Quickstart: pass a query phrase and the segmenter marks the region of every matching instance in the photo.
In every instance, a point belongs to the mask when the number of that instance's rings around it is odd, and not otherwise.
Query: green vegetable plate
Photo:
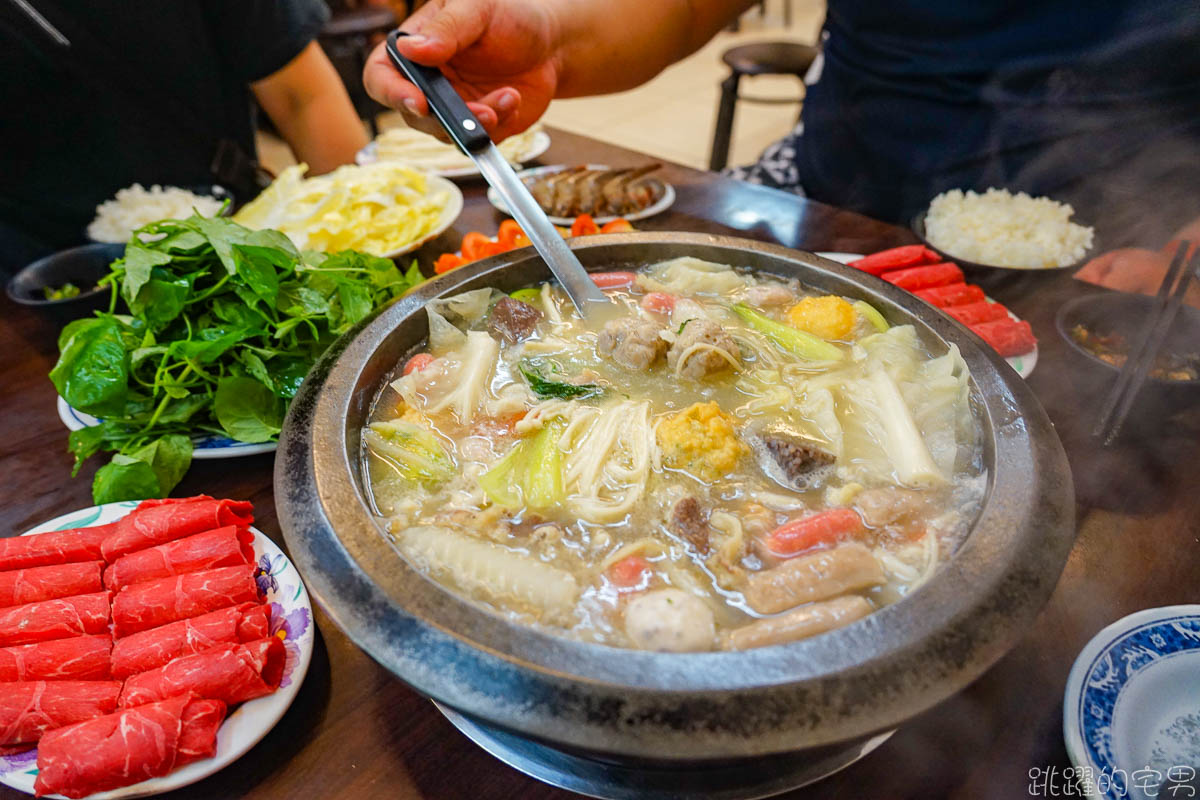
[[[248,443],[213,434],[205,434],[192,437],[193,448],[192,459],[219,459],[254,455],[275,451],[277,442]],[[72,408],[62,397],[57,397],[57,410],[61,421],[72,431],[97,425],[102,421],[98,418]]]
[[[1036,345],[1032,351],[1016,356],[1005,358],[1006,362],[1023,378],[1028,378],[1033,371],[1038,359],[1038,349]],[[845,264],[863,257],[861,254],[836,252],[816,252],[815,255]],[[1020,319],[1009,311],[1009,316],[1016,321]],[[995,302],[989,297],[984,297],[989,302]]]

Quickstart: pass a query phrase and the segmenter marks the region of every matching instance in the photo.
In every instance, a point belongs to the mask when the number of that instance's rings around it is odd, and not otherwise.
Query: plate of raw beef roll
[[[38,526],[22,536],[0,539],[0,783],[39,796],[117,798],[154,794],[190,784],[227,766],[257,743],[283,715],[300,688],[311,657],[314,635],[309,597],[293,565],[272,541],[254,528],[251,503],[200,497],[115,503],[72,512]]]

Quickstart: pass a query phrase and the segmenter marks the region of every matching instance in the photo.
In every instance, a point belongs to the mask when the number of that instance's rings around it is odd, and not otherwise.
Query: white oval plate
[[[214,434],[202,434],[192,437],[194,459],[220,459],[254,455],[276,451],[277,442],[247,443]],[[68,429],[72,431],[100,424],[100,419],[72,408],[62,397],[58,395],[56,406],[60,419]]]
[[[1016,356],[1005,358],[1006,362],[1023,378],[1028,378],[1032,373],[1037,363],[1039,350],[1036,343],[1032,351]],[[860,254],[835,252],[815,252],[815,255],[845,264],[864,257]],[[1020,321],[1018,317],[1010,311],[1009,315],[1013,320]],[[989,297],[985,296],[987,302],[997,302]]]
[[[527,150],[521,153],[518,162],[524,163],[534,159],[543,154],[549,149],[551,142],[550,135],[546,131],[542,130],[534,133]],[[446,169],[427,169],[418,162],[411,165],[432,174],[448,178],[463,178],[474,177],[480,174],[478,169],[473,163],[469,166]],[[358,165],[363,166],[374,163],[379,160],[377,153],[377,145],[376,141],[371,141],[356,153],[355,161]]]
[[[314,629],[311,604],[305,587],[296,569],[275,543],[256,529],[251,528],[254,534],[254,549],[257,566],[255,578],[270,607],[270,631],[284,640],[287,654],[280,687],[272,694],[243,703],[225,719],[218,731],[216,755],[210,758],[191,763],[162,777],[89,796],[89,800],[111,800],[152,795],[187,786],[216,772],[233,762],[261,740],[282,717],[293,701],[307,672],[314,644]],[[22,535],[107,524],[125,516],[139,501],[125,501],[73,511],[34,527]],[[35,749],[11,756],[0,756],[0,783],[32,795],[37,772],[36,753]]]
[[[464,200],[461,191],[455,184],[443,177],[432,175],[427,175],[427,195],[437,191],[444,191],[449,195],[448,200],[433,228],[423,236],[398,249],[382,254],[383,258],[394,258],[413,251],[440,235],[450,227],[462,212]]]
[[[622,216],[630,222],[647,218],[663,212],[673,204],[676,197],[673,185],[653,176],[646,179],[657,181],[663,186],[664,190],[658,201],[636,212]],[[564,170],[577,165],[559,164],[528,169],[517,173],[518,177],[524,181]],[[487,196],[492,205],[505,214],[510,213],[506,205],[494,188],[489,188]],[[574,222],[574,218],[547,216],[552,223],[562,226],[569,226]],[[596,224],[601,225],[619,218],[615,216],[594,217]],[[608,165],[586,164],[587,169],[609,169]]]
[[[1189,797],[1187,785],[1200,775],[1200,605],[1183,605],[1141,610],[1106,627],[1087,643],[1074,663],[1067,682],[1064,697],[1063,722],[1065,745],[1076,770],[1076,777],[1085,796],[1116,800],[1172,797],[1171,789],[1159,789],[1168,780],[1182,784],[1174,796]]]

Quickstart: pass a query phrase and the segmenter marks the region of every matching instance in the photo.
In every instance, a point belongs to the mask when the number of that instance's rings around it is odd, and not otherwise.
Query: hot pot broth
[[[598,275],[619,310],[607,320],[583,322],[560,289],[547,283],[506,296],[488,288],[429,303],[429,351],[412,357],[380,396],[362,437],[371,498],[401,554],[442,583],[515,620],[579,639],[651,650],[741,649],[801,639],[848,623],[915,590],[956,546],[977,514],[983,494],[978,429],[969,401],[967,368],[953,346],[943,355],[928,352],[911,326],[891,327],[866,304],[807,291],[794,282],[683,257],[630,273]]]

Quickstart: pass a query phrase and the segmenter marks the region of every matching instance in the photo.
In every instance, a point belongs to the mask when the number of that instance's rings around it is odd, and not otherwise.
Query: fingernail
[[[402,101],[402,104],[406,110],[415,115],[419,115],[420,114],[418,106],[414,100],[410,98],[407,98]]]
[[[513,92],[506,92],[500,96],[497,102],[497,107],[499,111],[507,113],[515,109],[518,103],[518,96]]]
[[[428,40],[427,36],[420,34],[411,34],[403,38],[410,44],[419,46],[425,44]]]

